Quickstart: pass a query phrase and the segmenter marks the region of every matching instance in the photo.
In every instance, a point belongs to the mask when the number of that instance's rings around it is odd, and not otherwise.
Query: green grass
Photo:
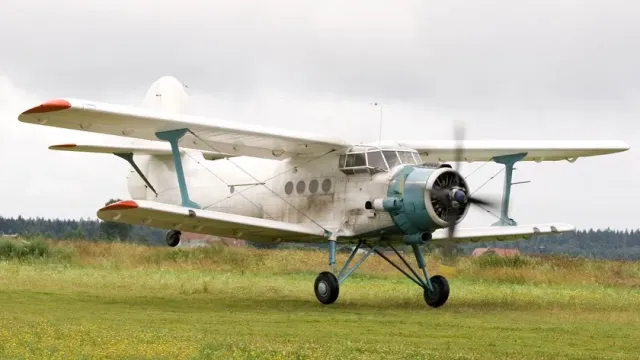
[[[518,260],[461,259],[450,282],[452,294],[448,303],[440,309],[431,309],[423,302],[420,289],[375,257],[343,284],[338,302],[327,307],[318,303],[313,295],[313,281],[318,271],[325,269],[326,253],[304,251],[266,251],[218,248],[175,251],[122,244],[46,243],[42,252],[4,258],[0,263],[0,359],[425,359],[637,359],[640,352],[640,265],[633,262],[601,262],[584,260],[523,258]],[[433,274],[438,272],[437,262],[431,259]]]

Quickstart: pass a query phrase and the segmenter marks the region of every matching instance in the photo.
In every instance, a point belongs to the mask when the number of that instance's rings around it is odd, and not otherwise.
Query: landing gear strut
[[[177,230],[169,230],[166,235],[166,239],[165,239],[168,246],[173,247],[175,247],[180,244],[181,232]]]
[[[423,280],[418,274],[408,263],[404,258],[392,245],[388,245],[395,253],[409,270],[412,274],[408,273],[391,260],[383,253],[378,250],[375,246],[370,248],[351,269],[347,270],[351,262],[362,245],[367,245],[364,240],[359,241],[358,245],[352,250],[348,259],[336,277],[335,274],[335,260],[336,256],[335,241],[330,240],[329,251],[330,249],[329,260],[332,271],[320,273],[316,279],[314,285],[314,290],[317,300],[323,304],[330,304],[336,301],[339,295],[339,285],[346,280],[367,257],[374,252],[397,269],[415,283],[423,289],[423,297],[426,303],[430,306],[436,308],[445,304],[448,299],[450,290],[448,282],[445,277],[438,275],[433,276],[429,278],[426,268],[426,263],[423,256],[421,248],[416,244],[411,245],[418,264],[424,276]]]

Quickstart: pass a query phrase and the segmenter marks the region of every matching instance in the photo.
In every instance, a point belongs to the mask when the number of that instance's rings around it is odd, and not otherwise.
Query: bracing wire
[[[227,186],[231,186],[231,185],[227,183],[208,168],[200,163],[199,161],[194,158],[187,152],[184,153],[201,166],[211,174],[226,185]],[[242,197],[254,206],[258,208],[260,210],[271,219],[274,220],[276,219],[270,215],[261,207],[257,204],[253,202],[248,198],[246,196],[242,195]],[[212,205],[207,206],[208,207]]]
[[[470,195],[472,195],[475,193],[491,181],[498,175],[503,171],[504,171],[504,168],[502,168],[497,172],[481,185],[473,191]]]
[[[484,162],[470,173],[465,176],[464,175],[464,179],[466,179],[470,177],[473,174],[479,170],[487,164],[490,162]]]
[[[265,183],[263,183],[230,159],[226,157],[226,160],[230,162],[235,166],[253,179],[257,182],[275,195],[283,201],[292,208],[298,212],[313,223],[318,226],[326,232],[330,232],[329,231],[305,213],[296,207],[281,196],[275,191],[267,186]],[[209,147],[214,151],[218,153],[223,153],[211,145],[206,141],[189,129],[187,130],[195,137],[201,141]],[[322,155],[323,156],[334,151],[335,150],[331,150],[331,151],[327,153]]]
[[[503,167],[472,192],[470,195],[472,195],[486,185],[491,181],[495,179],[505,168]],[[507,221],[509,219],[503,219],[501,216],[497,215],[491,211],[478,204],[472,204],[477,206],[486,212],[501,220]]]
[[[230,198],[236,195],[249,190],[254,187],[255,187],[261,184],[256,184],[250,186],[243,190],[238,191],[223,199],[217,201],[207,206],[213,206]],[[288,169],[286,170],[276,174],[268,178],[264,181],[265,183],[277,177],[285,174],[292,171],[295,171],[297,167],[292,167],[294,168]],[[303,162],[299,165],[305,165],[310,163],[323,157],[328,154],[329,154],[335,151],[331,150],[321,155],[304,162]]]

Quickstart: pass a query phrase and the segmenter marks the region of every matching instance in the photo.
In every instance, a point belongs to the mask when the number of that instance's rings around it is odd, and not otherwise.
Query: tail
[[[147,91],[143,100],[142,105],[145,107],[173,113],[181,113],[188,112],[189,108],[188,96],[185,90],[185,86],[173,76],[163,76],[154,82]]]
[[[154,199],[165,198],[163,202],[172,203],[179,200],[179,191],[175,185],[174,166],[170,144],[165,142],[134,139],[129,145],[87,144],[66,144],[49,146],[53,150],[57,150],[93,153],[113,154],[125,159],[131,166],[128,176],[128,188],[132,199]],[[164,76],[155,81],[148,89],[142,101],[142,106],[165,112],[181,113],[189,111],[188,96],[185,90],[185,86],[175,78],[170,76]],[[197,174],[206,171],[198,164],[203,160],[217,160],[225,157],[227,155],[211,152],[190,150],[188,155],[181,149],[185,174],[195,179],[202,178]]]
[[[146,108],[157,110],[164,112],[177,113],[189,112],[189,98],[186,92],[185,87],[181,82],[174,77],[170,76],[163,76],[152,83],[148,89],[142,101],[142,106]],[[153,144],[153,141],[149,141],[137,139],[131,139],[131,145]]]

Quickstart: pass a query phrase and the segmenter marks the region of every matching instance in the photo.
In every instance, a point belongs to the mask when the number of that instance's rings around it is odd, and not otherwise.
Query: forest
[[[524,254],[562,254],[574,257],[581,257],[601,259],[634,260],[640,259],[640,230],[626,231],[607,229],[590,229],[551,236],[536,236],[531,239],[505,242],[474,243],[459,245],[457,249],[457,253],[468,254],[478,247],[517,248]],[[17,234],[25,238],[42,237],[50,239],[68,240],[85,239],[91,241],[122,241],[139,243],[154,246],[166,246],[164,238],[166,230],[142,226],[136,226],[90,219],[69,220],[36,218],[10,218],[0,217],[0,235],[6,235]],[[248,243],[253,246],[267,248],[265,245]],[[322,243],[316,247],[324,247]]]

